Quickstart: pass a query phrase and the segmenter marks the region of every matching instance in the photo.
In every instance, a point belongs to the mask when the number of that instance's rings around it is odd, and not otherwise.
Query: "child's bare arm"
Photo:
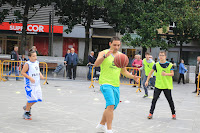
[[[44,77],[40,71],[40,77],[43,81]]]
[[[149,80],[151,77],[151,76],[155,70],[153,69],[152,69],[149,74],[145,83],[146,88],[148,85]]]
[[[35,80],[33,78],[26,74],[26,72],[27,72],[29,68],[28,64],[25,64],[23,67],[22,71],[21,72],[21,73],[24,77],[29,79],[32,83],[35,83]]]

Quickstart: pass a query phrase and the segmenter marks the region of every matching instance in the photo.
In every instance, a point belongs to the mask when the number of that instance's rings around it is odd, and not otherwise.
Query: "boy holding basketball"
[[[101,70],[100,79],[99,77],[99,82],[101,85],[100,89],[103,94],[106,101],[106,105],[104,113],[101,121],[96,128],[99,130],[109,133],[112,133],[112,128],[113,112],[115,108],[116,110],[118,103],[119,105],[120,97],[120,92],[119,88],[120,78],[120,73],[121,73],[128,78],[133,79],[138,82],[139,78],[138,76],[132,75],[127,71],[125,67],[123,68],[119,68],[115,66],[114,61],[114,57],[119,54],[120,54],[118,51],[121,45],[120,39],[117,37],[113,37],[109,43],[110,47],[111,48],[100,52],[96,61],[95,62],[95,67],[96,67],[100,66]],[[121,61],[123,62],[119,64],[124,64],[124,61]],[[106,126],[107,123],[107,128]]]
[[[172,76],[174,76],[173,66],[174,65],[169,62],[166,61],[166,53],[164,52],[160,52],[159,55],[160,62],[158,62],[154,65],[152,70],[151,70],[145,83],[145,86],[148,86],[148,82],[153,72],[156,71],[156,78],[154,94],[151,107],[149,117],[148,115],[148,119],[152,119],[152,118],[156,104],[157,100],[158,100],[159,96],[161,93],[163,91],[166,98],[170,106],[172,114],[172,119],[174,119],[175,121],[176,117],[174,103],[172,98],[171,91],[173,88],[173,81]]]
[[[40,71],[39,66],[39,62],[37,61],[37,57],[36,52],[31,49],[29,52],[28,57],[29,55],[29,61],[26,62],[23,68],[21,73],[24,77],[25,84],[25,88],[27,100],[27,104],[23,108],[25,111],[23,115],[23,118],[26,120],[32,120],[31,116],[30,111],[32,105],[39,101],[41,102],[42,100],[42,93],[40,85],[40,79],[44,79],[44,78]]]

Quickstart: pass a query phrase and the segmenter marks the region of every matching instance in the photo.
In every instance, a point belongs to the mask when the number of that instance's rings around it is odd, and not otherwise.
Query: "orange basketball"
[[[117,54],[114,59],[114,64],[119,68],[123,68],[127,66],[129,62],[129,61],[128,57],[124,54],[120,53],[121,54]]]

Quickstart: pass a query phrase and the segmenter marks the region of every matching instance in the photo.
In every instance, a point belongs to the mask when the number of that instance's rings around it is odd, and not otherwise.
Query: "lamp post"
[[[52,35],[51,40],[52,38],[51,42],[52,46],[51,44],[51,55],[53,55],[53,49],[52,51],[53,47],[53,43],[54,35],[53,37],[54,33],[54,6],[57,4],[54,2],[51,3],[52,7],[52,16],[51,14],[52,18]]]
[[[48,56],[51,56],[51,49],[52,43],[51,40],[52,42],[51,35],[51,14],[52,14],[50,10],[49,15],[49,39],[48,52]]]

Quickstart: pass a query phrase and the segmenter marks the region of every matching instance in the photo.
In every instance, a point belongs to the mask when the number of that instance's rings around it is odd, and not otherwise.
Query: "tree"
[[[0,11],[0,16],[4,16],[0,19],[0,22],[4,22],[2,21],[6,18],[5,17],[9,15],[9,11],[16,7],[21,7],[23,12],[20,11],[22,10],[15,10],[14,14],[16,17],[16,19],[14,20],[9,20],[14,23],[15,22],[21,22],[22,20],[23,26],[22,31],[21,46],[20,48],[21,54],[25,54],[26,38],[27,22],[43,7],[51,4],[51,0],[4,0],[0,2],[0,6],[4,5],[5,4],[9,4],[13,7],[10,9],[6,9],[1,12]],[[29,16],[29,11],[33,11],[35,13],[31,16]],[[36,5],[39,5],[39,8],[36,8]]]
[[[183,43],[188,43],[193,40],[200,40],[200,1],[198,0],[181,0],[183,1],[177,0],[168,0],[170,1],[165,1],[164,3],[168,8],[170,12],[168,12],[169,22],[173,22],[175,23],[175,27],[173,27],[173,33],[172,35],[168,35],[167,40],[170,40],[176,43],[177,45],[179,42],[180,46],[180,60],[182,57],[182,47]]]
[[[119,3],[124,1],[122,0],[98,0],[60,0],[58,1],[54,1],[57,3],[56,6],[56,15],[61,16],[59,20],[59,22],[63,24],[68,26],[68,28],[65,32],[69,33],[75,25],[80,24],[85,27],[85,46],[84,59],[84,63],[86,63],[88,59],[89,41],[89,30],[94,20],[98,20],[101,18],[107,18],[107,11],[108,11],[106,7],[108,7],[107,5],[111,3]]]
[[[116,14],[121,14],[114,20],[112,21],[119,22],[113,25],[115,29],[117,29],[120,33],[124,34],[122,41],[129,45],[136,47],[136,46],[143,47],[143,49],[145,49],[151,47],[163,47],[161,48],[166,49],[174,45],[170,44],[169,44],[164,40],[162,38],[158,33],[158,29],[162,28],[166,29],[167,26],[166,19],[162,10],[160,10],[163,4],[158,0],[126,0],[121,11],[117,11],[113,13],[114,12],[110,11],[109,14],[113,19],[113,17],[117,12],[121,12]],[[135,33],[139,36],[135,39],[132,39],[130,33]]]
[[[199,39],[200,30],[198,29],[200,28],[199,1],[193,0],[166,0],[168,1],[160,0],[127,0],[124,4],[121,13],[125,15],[121,15],[113,21],[119,22],[113,26],[124,35],[125,32],[125,36],[121,39],[129,45],[136,47],[136,46],[140,46],[144,48],[155,47],[161,47],[162,49],[166,49],[174,46],[178,43],[180,43],[180,59],[182,55],[181,53],[182,51],[182,44],[190,41],[195,39]],[[167,34],[167,28],[171,22],[175,22],[177,26],[173,28],[173,34],[171,35]],[[140,36],[133,40],[131,37],[130,33],[135,33]],[[162,28],[164,34],[159,34],[157,30]],[[112,12],[111,16],[112,18]]]

